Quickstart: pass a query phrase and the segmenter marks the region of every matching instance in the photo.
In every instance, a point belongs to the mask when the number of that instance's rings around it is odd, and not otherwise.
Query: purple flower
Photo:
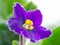
[[[41,26],[42,20],[42,15],[40,11],[41,10],[34,10],[26,11],[21,4],[17,3],[15,3],[14,10],[14,17],[8,20],[8,25],[11,30],[12,31],[13,31],[18,34],[20,34],[29,39],[30,39],[31,42],[35,42],[41,39],[43,39],[49,37],[51,35],[51,31],[46,29],[45,27]]]

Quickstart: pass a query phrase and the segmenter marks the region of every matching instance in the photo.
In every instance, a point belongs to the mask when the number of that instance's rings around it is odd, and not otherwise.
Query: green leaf
[[[19,40],[19,36],[13,32],[11,32],[8,28],[7,24],[3,23],[0,23],[0,45],[13,45],[11,44],[13,40]]]
[[[20,0],[18,1],[24,6],[25,4],[26,6],[27,0],[22,0],[24,1]]]
[[[0,16],[4,18],[5,20],[7,13],[7,7],[3,0],[0,0]]]
[[[43,41],[41,45],[60,45],[60,26],[58,27],[53,30],[52,31],[52,36],[48,38],[47,38],[44,40]]]
[[[19,45],[18,41],[14,40],[12,41],[12,45]]]
[[[28,11],[29,10],[33,10],[37,9],[36,5],[31,2],[30,2],[25,5],[25,9]]]

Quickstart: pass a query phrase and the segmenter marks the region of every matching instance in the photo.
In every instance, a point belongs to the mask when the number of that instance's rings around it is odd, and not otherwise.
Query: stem
[[[23,38],[22,34],[21,36],[20,34],[20,45],[24,45]]]

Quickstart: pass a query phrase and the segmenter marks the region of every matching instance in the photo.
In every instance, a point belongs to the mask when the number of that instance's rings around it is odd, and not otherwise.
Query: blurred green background
[[[30,10],[34,9],[32,10],[37,9],[36,5],[31,2],[27,2],[27,0],[0,0],[0,45],[18,45],[19,39],[19,35],[15,34],[15,33],[10,31],[8,28],[7,24],[6,24],[8,19],[12,17],[13,17],[13,8],[14,2],[18,2],[22,4],[28,12],[28,10]],[[60,45],[60,26],[55,27],[57,28],[54,27],[53,26],[54,25],[50,26],[48,26],[51,30],[53,34],[52,35],[52,36],[39,42],[35,43],[30,43],[27,45]],[[53,27],[53,28],[52,30],[52,26]]]

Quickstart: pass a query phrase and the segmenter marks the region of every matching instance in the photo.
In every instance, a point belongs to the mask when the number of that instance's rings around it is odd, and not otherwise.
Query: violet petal
[[[43,39],[48,37],[52,34],[50,30],[48,30],[45,28],[41,26],[39,27],[37,27],[32,31],[36,33],[40,36],[40,39]]]
[[[8,20],[8,25],[12,32],[13,31],[17,33],[20,34],[20,32],[21,32],[23,28],[22,27],[22,22],[14,18],[12,18]]]
[[[26,19],[29,19],[33,21],[34,26],[40,26],[42,22],[42,15],[40,11],[41,10],[31,10],[30,12],[29,10],[26,16]]]
[[[20,20],[25,21],[25,19],[26,11],[22,5],[18,3],[15,3],[14,10],[14,17]]]
[[[31,42],[35,42],[40,39],[40,36],[36,33],[32,31],[27,30],[29,31],[28,32],[29,38]]]
[[[29,38],[29,36],[28,31],[24,28],[21,32],[21,33],[25,38]]]

